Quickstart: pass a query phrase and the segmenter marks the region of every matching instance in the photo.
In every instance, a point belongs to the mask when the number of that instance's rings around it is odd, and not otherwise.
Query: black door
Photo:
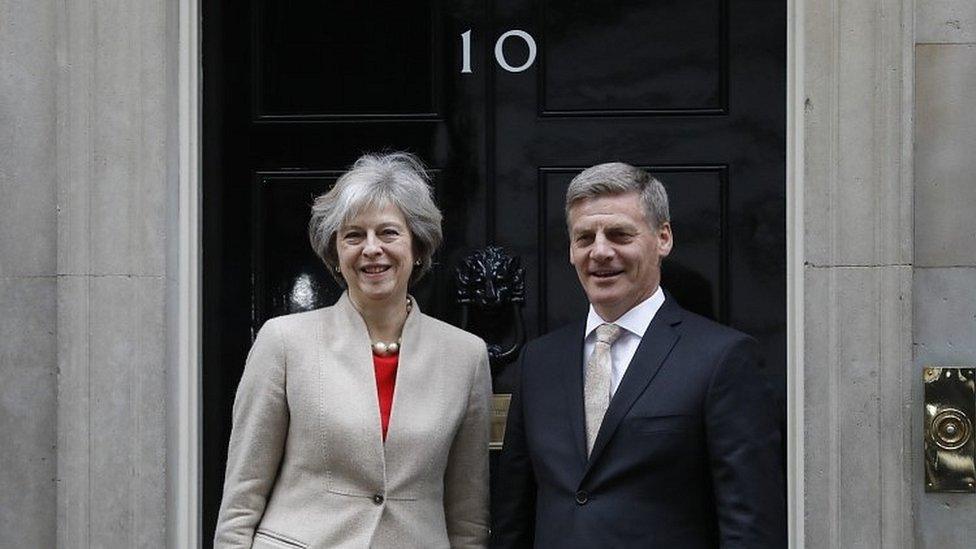
[[[595,2],[327,2],[320,0],[207,0],[203,11],[204,67],[204,263],[203,484],[204,540],[209,545],[220,500],[233,396],[252,337],[268,317],[331,304],[340,292],[309,248],[305,229],[311,197],[324,191],[362,151],[411,150],[432,166],[438,202],[445,214],[445,241],[432,274],[413,291],[424,311],[455,324],[461,319],[453,282],[454,269],[471,250],[496,243],[520,258],[526,270],[526,300],[522,312],[530,337],[585,314],[586,302],[569,262],[562,202],[568,181],[585,166],[617,159],[648,168],[664,181],[670,193],[676,247],[664,267],[663,284],[685,306],[759,338],[773,383],[785,393],[785,3],[773,0],[671,0]],[[496,392],[510,390],[510,376],[503,369],[495,380]]]

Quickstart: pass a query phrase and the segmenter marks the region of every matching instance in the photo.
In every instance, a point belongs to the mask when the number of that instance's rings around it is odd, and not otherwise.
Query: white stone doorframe
[[[201,17],[199,0],[178,0],[178,127],[179,181],[177,227],[178,243],[176,294],[176,336],[174,373],[169,376],[167,458],[167,516],[168,546],[175,548],[201,547],[202,480],[201,427],[202,416],[201,397],[202,358],[200,345],[201,333],[201,220],[200,199],[201,195],[200,140],[202,119],[199,108],[201,101],[201,56],[200,45]]]
[[[789,548],[804,548],[803,449],[803,396],[803,378],[798,373],[803,371],[803,199],[803,91],[802,48],[803,44],[802,7],[805,0],[787,0],[787,127],[786,146],[787,274],[787,463],[788,531]]]
[[[788,0],[787,59],[787,342],[789,546],[803,548],[808,535],[815,546],[912,546],[911,463],[904,455],[910,441],[911,414],[902,410],[911,386],[911,306],[898,308],[898,302],[911,303],[912,81],[913,0]],[[168,484],[168,538],[170,547],[196,547],[201,543],[200,248],[200,0],[180,0],[178,52],[179,169],[177,341],[169,390]],[[877,468],[878,493],[849,495],[840,485],[846,476],[866,466],[860,459],[839,456],[844,439],[862,434],[866,428],[881,458]],[[852,364],[869,370],[865,378],[878,380],[864,395],[844,386],[844,395],[828,395],[830,403],[806,402],[804,393],[825,387],[838,393],[837,379],[852,375]],[[848,314],[880,327],[867,329],[855,338],[845,337]],[[850,414],[867,422],[867,427],[837,423],[837,418]],[[813,442],[809,456],[804,451],[805,437]],[[863,413],[863,401],[877,402]],[[805,470],[815,477],[806,485]],[[803,410],[813,410],[807,423]],[[807,513],[816,519],[806,526]]]

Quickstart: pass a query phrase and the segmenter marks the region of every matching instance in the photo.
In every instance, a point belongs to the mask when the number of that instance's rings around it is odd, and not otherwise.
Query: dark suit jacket
[[[786,515],[780,440],[775,407],[758,368],[756,342],[750,337],[682,309],[669,295],[647,330],[609,406],[589,460],[585,452],[582,358],[584,323],[573,324],[527,344],[519,360],[519,385],[511,404],[493,504],[493,547],[594,548],[608,547],[675,548],[786,548]]]

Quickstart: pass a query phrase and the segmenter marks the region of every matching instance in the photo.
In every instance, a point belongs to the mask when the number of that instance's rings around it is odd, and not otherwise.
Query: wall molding
[[[786,150],[787,274],[787,489],[789,547],[800,549],[804,548],[805,532],[804,422],[804,290],[802,274],[804,269],[804,203],[803,199],[804,161],[804,55],[804,14],[805,0],[787,0],[787,122]]]

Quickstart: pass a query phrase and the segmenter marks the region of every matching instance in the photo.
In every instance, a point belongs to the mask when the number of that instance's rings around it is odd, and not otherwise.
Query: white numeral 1
[[[472,73],[471,64],[471,48],[470,39],[471,31],[470,29],[461,34],[462,44],[462,63],[461,74]]]

